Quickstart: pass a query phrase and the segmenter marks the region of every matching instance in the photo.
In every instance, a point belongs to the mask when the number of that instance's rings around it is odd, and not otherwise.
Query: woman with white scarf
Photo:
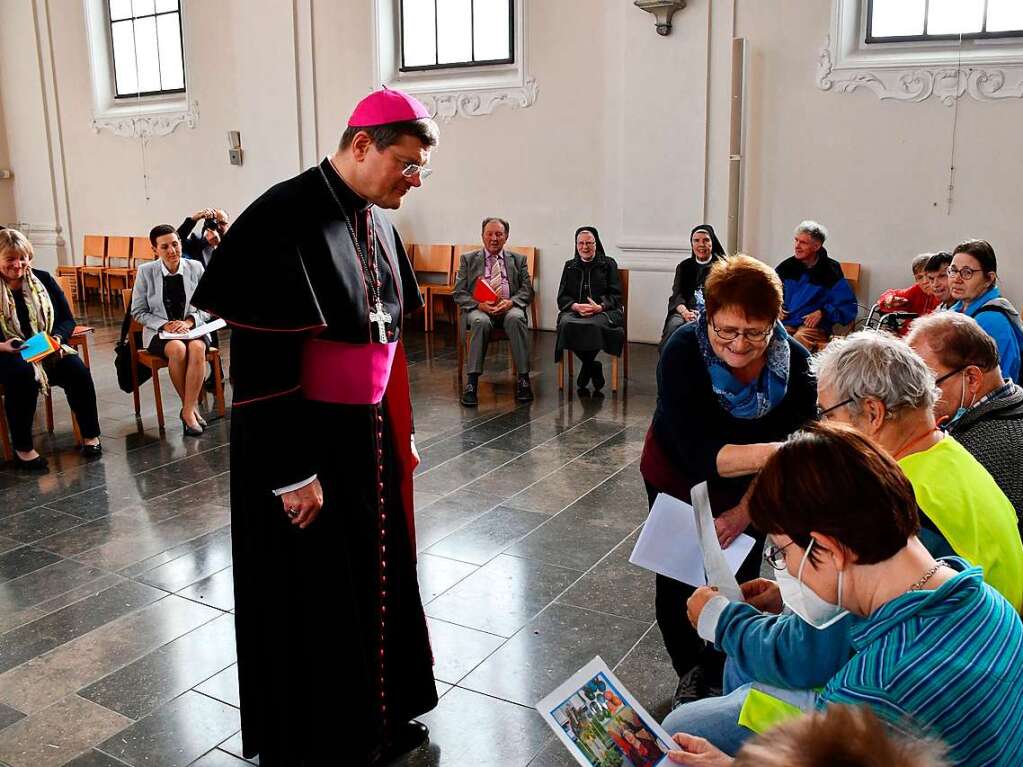
[[[0,378],[15,451],[14,467],[29,471],[47,471],[47,461],[33,448],[32,427],[39,393],[55,385],[64,388],[71,411],[76,415],[83,439],[82,452],[86,457],[97,457],[102,453],[95,390],[91,375],[74,350],[65,345],[76,325],[65,296],[52,276],[46,272],[32,269],[33,248],[27,238],[15,229],[0,229]],[[46,332],[58,342],[59,350],[37,363],[25,362],[18,350],[23,343],[40,332]]]

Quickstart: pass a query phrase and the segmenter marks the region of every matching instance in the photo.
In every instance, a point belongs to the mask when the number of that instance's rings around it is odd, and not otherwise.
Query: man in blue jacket
[[[827,236],[827,230],[816,221],[803,221],[794,231],[794,255],[781,263],[776,269],[784,287],[783,323],[790,334],[811,352],[817,351],[829,339],[833,325],[844,325],[854,321],[858,310],[856,299],[843,274],[840,263],[831,259],[823,246]]]

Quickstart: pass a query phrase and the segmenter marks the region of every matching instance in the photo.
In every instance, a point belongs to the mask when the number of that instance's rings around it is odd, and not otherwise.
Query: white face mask
[[[802,574],[811,549],[815,542],[812,538],[799,565],[797,578],[788,573],[787,567],[777,572],[776,577],[784,604],[809,625],[820,630],[826,629],[847,615],[848,611],[841,608],[843,588],[843,572],[839,571],[838,578],[838,605],[826,601],[802,582]]]

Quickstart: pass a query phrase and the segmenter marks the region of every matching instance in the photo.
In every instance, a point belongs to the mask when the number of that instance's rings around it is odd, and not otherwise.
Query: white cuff
[[[711,598],[705,605],[698,619],[697,632],[699,636],[710,643],[714,644],[716,640],[716,630],[718,622],[723,611],[730,603],[728,599],[720,594]]]
[[[286,493],[300,489],[312,483],[317,479],[317,475],[315,474],[310,477],[300,482],[296,483],[274,490],[273,493],[276,496],[280,496]]]

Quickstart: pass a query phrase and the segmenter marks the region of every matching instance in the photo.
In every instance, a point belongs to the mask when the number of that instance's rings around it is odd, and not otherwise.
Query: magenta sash
[[[386,391],[398,342],[384,344],[376,343],[354,344],[314,339],[305,342],[303,354],[302,375],[302,388],[306,399],[337,404],[377,404],[381,402]]]

